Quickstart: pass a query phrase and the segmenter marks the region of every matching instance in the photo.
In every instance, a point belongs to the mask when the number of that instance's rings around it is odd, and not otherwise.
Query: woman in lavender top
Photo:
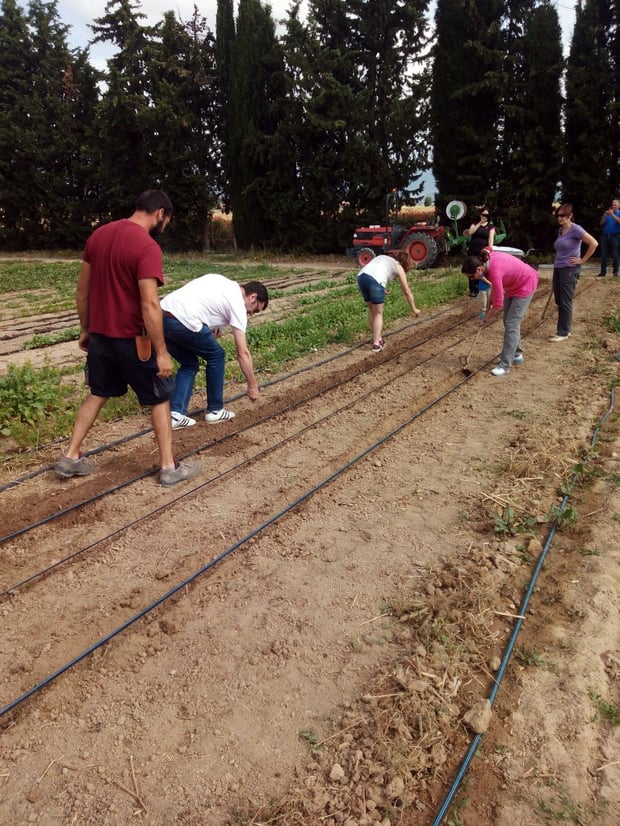
[[[564,203],[559,206],[556,213],[559,224],[559,230],[554,246],[556,252],[553,264],[553,290],[555,302],[558,308],[558,317],[556,334],[549,339],[554,342],[566,340],[571,333],[574,294],[576,285],[580,275],[581,265],[588,261],[598,246],[598,242],[579,225],[573,222],[573,209],[571,204]],[[585,254],[581,255],[582,244],[586,245]]]

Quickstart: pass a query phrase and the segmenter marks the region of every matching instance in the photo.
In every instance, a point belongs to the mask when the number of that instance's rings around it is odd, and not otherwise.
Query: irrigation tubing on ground
[[[41,681],[0,709],[0,717],[5,715],[52,682],[142,618],[190,584],[204,573],[212,568],[286,514],[294,509],[348,470],[376,449],[404,430],[417,419],[453,392],[458,386],[471,379],[463,378],[456,386],[449,389],[434,399],[380,439],[369,446],[313,487],[302,494],[244,537],[225,550],[219,555],[120,625]]]
[[[488,698],[492,708],[519,633],[521,629],[532,594],[558,526],[558,523],[567,507],[570,496],[583,474],[582,470],[575,473],[563,498],[535,567],[528,587],[521,603],[513,630],[506,646],[498,672]],[[431,826],[439,826],[446,814],[449,807],[457,792],[483,736],[476,733],[461,763],[454,780]],[[591,448],[596,442],[601,428],[613,410],[615,403],[615,389],[613,386],[610,393],[610,405],[594,429],[590,444]]]
[[[122,489],[134,483],[157,473],[157,469],[152,468],[144,471],[105,490],[100,491],[92,497],[74,503],[68,507],[50,514],[35,522],[4,535],[0,535],[0,544],[13,539],[27,532],[57,519],[89,503],[105,497],[109,494]],[[208,445],[203,445],[179,457],[182,459],[195,455],[213,444],[220,444],[233,438],[245,431],[272,418],[274,414],[269,414],[251,422],[244,427],[236,430]],[[135,433],[131,434],[108,445],[103,445],[84,455],[92,455],[132,439],[150,432],[149,428]],[[278,415],[288,412],[305,403],[310,399],[305,398],[289,405],[278,411]],[[437,336],[430,336],[415,345],[412,349],[433,340]],[[287,375],[287,379],[314,367],[306,367]],[[374,369],[376,365],[361,368],[358,372],[357,376]],[[31,477],[51,469],[51,465],[30,474]],[[320,362],[321,365],[336,358],[341,357],[342,353]],[[16,480],[1,488],[0,492],[22,480]],[[460,320],[452,329],[455,329],[470,319]],[[337,385],[324,388],[323,392],[327,392]],[[284,378],[280,378],[272,381],[273,385]]]
[[[295,370],[261,384],[259,388],[263,389],[274,386],[293,377],[318,368],[347,355],[365,346],[367,342],[360,342],[347,349],[312,364]],[[85,452],[84,456],[92,456],[121,445],[152,432],[152,427],[146,427],[111,442]],[[0,493],[47,472],[53,468],[53,464],[49,464],[27,473],[0,486]],[[68,440],[63,437],[47,444],[28,449],[17,455],[26,455],[33,452],[61,444]],[[428,317],[424,320],[434,320],[449,312],[450,307]],[[409,322],[387,335],[393,335],[411,327],[416,322]],[[228,398],[228,402],[237,400],[245,396],[245,392],[241,392]],[[463,319],[456,324],[455,328],[475,317]],[[201,412],[202,408],[196,408],[189,413],[194,414]],[[420,343],[426,343],[428,339]]]
[[[142,516],[85,546],[57,560],[52,564],[35,572],[0,591],[0,599],[8,595],[13,594],[26,585],[45,576],[52,571],[98,546],[104,542],[121,534],[130,528],[161,512],[197,491],[201,490],[249,464],[253,463],[276,449],[298,438],[309,430],[324,422],[386,386],[395,379],[390,379],[378,387],[373,388],[363,395],[357,397],[344,406],[312,422],[279,442],[264,449],[226,470],[216,475]],[[21,533],[65,514],[77,506],[60,511],[40,522],[35,523],[20,531]],[[471,373],[467,379],[461,379],[449,392],[456,389],[475,374],[479,372],[496,359],[494,357]],[[114,488],[103,492],[90,499],[83,500],[79,503],[80,507],[96,500],[118,488]],[[237,430],[219,441],[224,441],[254,426],[257,422],[253,422],[241,430]],[[142,478],[152,472],[148,471],[129,481],[136,481],[136,478]],[[0,542],[4,541],[6,537],[0,537]]]

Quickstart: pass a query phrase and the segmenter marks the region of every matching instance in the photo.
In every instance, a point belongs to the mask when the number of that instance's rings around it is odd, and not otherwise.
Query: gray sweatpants
[[[507,370],[511,368],[513,359],[516,353],[521,352],[521,322],[532,299],[533,294],[523,298],[504,298],[503,317],[504,325],[505,329],[503,347],[499,363],[500,366]]]

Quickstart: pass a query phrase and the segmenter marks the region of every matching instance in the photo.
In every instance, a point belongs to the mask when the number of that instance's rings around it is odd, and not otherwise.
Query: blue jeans
[[[566,336],[571,332],[573,309],[573,299],[577,282],[581,271],[580,266],[568,267],[554,268],[553,273],[553,290],[555,302],[558,308],[557,335]]]
[[[613,275],[618,277],[619,271],[620,247],[620,233],[610,235],[603,235],[601,238],[601,257],[600,274],[605,275],[607,270],[608,252],[611,251]]]
[[[206,375],[207,413],[223,409],[223,394],[225,363],[225,351],[217,341],[210,328],[206,324],[197,332],[193,332],[176,319],[164,316],[164,332],[167,348],[172,357],[180,364],[175,377],[175,387],[171,400],[171,410],[186,415],[193,390],[195,378],[199,368],[198,358],[202,357],[206,363],[205,371]]]

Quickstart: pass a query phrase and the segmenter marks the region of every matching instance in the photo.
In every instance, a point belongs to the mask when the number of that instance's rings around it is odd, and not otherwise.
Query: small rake
[[[472,375],[473,371],[469,366],[469,360],[477,344],[483,329],[482,325],[478,331],[475,337],[471,347],[469,351],[466,356],[460,356],[460,360],[462,367],[462,371],[464,375],[468,376]]]

